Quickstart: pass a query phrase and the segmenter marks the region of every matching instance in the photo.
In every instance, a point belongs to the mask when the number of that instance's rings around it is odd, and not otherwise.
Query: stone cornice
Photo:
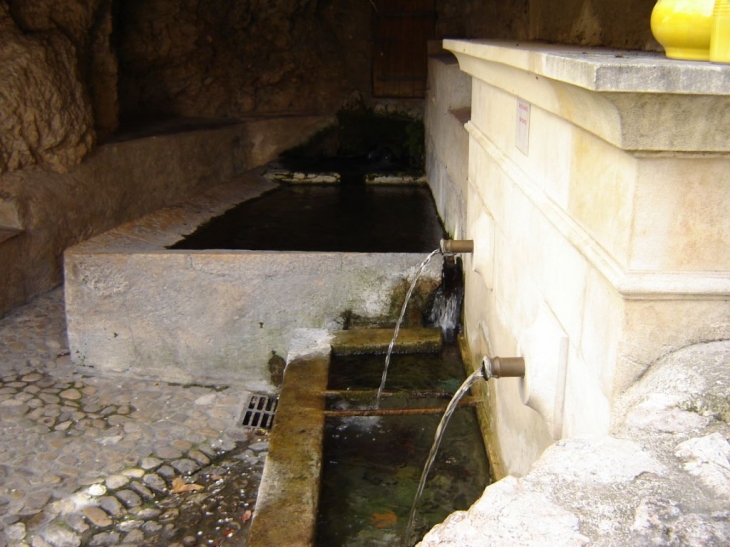
[[[730,153],[730,140],[726,132],[717,129],[730,126],[730,66],[696,62],[674,61],[653,53],[590,49],[527,42],[523,43],[474,40],[444,40],[444,47],[455,54],[463,71],[487,83],[501,88],[575,124],[622,149],[631,152]]]

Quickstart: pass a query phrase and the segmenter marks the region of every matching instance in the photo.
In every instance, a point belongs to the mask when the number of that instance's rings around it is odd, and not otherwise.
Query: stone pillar
[[[561,437],[604,435],[609,431],[613,400],[637,380],[652,362],[689,344],[730,337],[730,83],[730,66],[672,61],[653,53],[587,49],[534,43],[446,40],[443,46],[457,56],[462,70],[472,76],[472,117],[468,124],[469,148],[466,237],[475,240],[476,252],[465,260],[467,291],[465,311],[469,348],[476,363],[488,349],[501,356],[525,355],[528,368],[540,366],[540,383],[506,379],[491,382],[490,403],[505,471],[521,475],[548,444]]]

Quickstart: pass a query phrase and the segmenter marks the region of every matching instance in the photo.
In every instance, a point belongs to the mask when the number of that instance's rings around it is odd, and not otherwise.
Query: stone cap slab
[[[608,92],[688,94],[693,95],[730,95],[730,65],[716,64],[697,61],[680,61],[667,58],[661,53],[600,48],[585,48],[536,42],[529,42],[446,39],[443,46],[455,53],[464,53],[489,61],[515,67],[542,76],[574,85],[593,91]]]
[[[700,154],[730,152],[730,141],[726,129],[730,124],[730,66],[668,59],[657,53],[587,48],[530,42],[446,39],[443,46],[455,54],[462,70],[475,78],[524,100],[571,123],[626,151],[645,154],[667,153]]]

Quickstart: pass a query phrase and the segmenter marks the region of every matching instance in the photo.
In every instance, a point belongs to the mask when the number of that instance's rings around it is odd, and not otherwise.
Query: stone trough
[[[385,253],[206,250],[176,250],[166,249],[198,226],[243,201],[254,198],[278,186],[259,173],[249,172],[196,198],[123,225],[73,247],[65,252],[65,292],[71,357],[77,366],[91,373],[120,374],[182,383],[233,384],[252,391],[272,391],[267,362],[276,354],[285,356],[294,327],[341,329],[348,317],[392,324],[406,286],[423,259],[423,253]],[[424,271],[418,292],[425,293],[434,288],[440,277],[441,261],[437,256]]]

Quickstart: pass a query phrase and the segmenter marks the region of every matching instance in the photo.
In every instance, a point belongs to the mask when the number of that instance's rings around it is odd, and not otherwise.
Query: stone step
[[[332,341],[332,352],[336,355],[353,355],[367,353],[386,353],[394,333],[394,329],[358,329],[342,331],[338,331]],[[394,353],[432,353],[439,352],[442,347],[441,329],[437,328],[408,328],[400,330],[394,349]]]

